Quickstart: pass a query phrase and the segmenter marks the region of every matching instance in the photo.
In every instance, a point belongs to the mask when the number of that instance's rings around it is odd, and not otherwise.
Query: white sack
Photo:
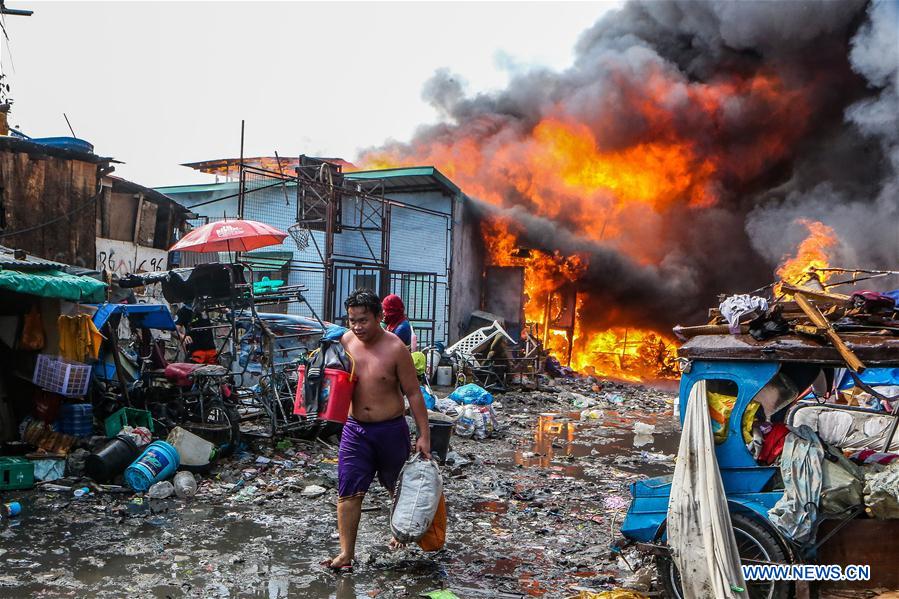
[[[394,497],[391,518],[391,529],[395,538],[402,543],[416,542],[425,534],[430,527],[436,513],[443,490],[442,485],[442,478],[437,465],[434,461],[425,459],[420,453],[416,453],[406,463],[400,473]]]

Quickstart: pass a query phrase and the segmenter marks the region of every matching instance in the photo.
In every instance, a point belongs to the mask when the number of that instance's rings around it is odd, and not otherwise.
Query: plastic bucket
[[[436,373],[435,379],[434,383],[439,386],[448,386],[452,385],[453,380],[452,373],[452,366],[438,366]]]
[[[146,492],[153,483],[165,480],[174,475],[179,465],[179,456],[177,450],[165,441],[155,441],[149,445],[139,457],[125,470],[125,483],[136,492]]]
[[[94,480],[101,483],[109,481],[131,464],[140,451],[132,438],[126,435],[119,435],[109,440],[101,449],[86,458],[85,467],[86,473]]]
[[[205,467],[209,464],[216,451],[216,446],[207,440],[189,431],[179,427],[175,427],[170,433],[166,441],[175,448],[178,453],[181,466],[200,467]]]
[[[326,368],[324,374],[319,396],[317,419],[341,423],[346,423],[352,401],[355,384],[352,374],[342,370]],[[305,380],[305,366],[298,366],[298,380],[294,408],[294,414],[304,416],[308,415],[305,407],[303,391]]]
[[[449,442],[453,427],[453,422],[429,420],[431,451],[432,457],[441,464],[445,463],[449,447]]]

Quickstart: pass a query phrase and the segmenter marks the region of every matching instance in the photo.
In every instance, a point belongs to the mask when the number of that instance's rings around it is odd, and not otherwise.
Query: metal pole
[[[243,164],[244,156],[245,122],[242,118],[241,123],[240,146],[239,169],[239,183],[238,206],[238,220],[243,218],[245,195],[245,187],[244,166]]]

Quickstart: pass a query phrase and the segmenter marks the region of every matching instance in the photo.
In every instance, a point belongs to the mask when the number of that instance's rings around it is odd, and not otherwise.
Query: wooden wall
[[[0,234],[32,227],[62,216],[77,209],[74,214],[50,225],[28,232],[0,238],[0,244],[24,250],[31,254],[47,259],[93,269],[95,261],[95,238],[98,201],[88,201],[98,193],[98,165],[94,163],[16,151],[0,150]]]

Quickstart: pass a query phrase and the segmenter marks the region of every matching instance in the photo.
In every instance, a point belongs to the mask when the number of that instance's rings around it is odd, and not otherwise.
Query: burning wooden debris
[[[899,291],[883,292],[857,289],[848,294],[835,292],[834,288],[855,286],[864,281],[895,275],[899,275],[899,271],[881,271],[810,266],[801,273],[804,284],[798,285],[782,280],[758,292],[769,296],[756,295],[734,296],[724,299],[718,308],[711,309],[709,323],[698,326],[676,326],[673,331],[679,339],[688,342],[680,349],[679,356],[688,358],[701,352],[707,357],[758,359],[766,355],[769,359],[796,359],[845,364],[854,372],[861,373],[867,366],[887,361],[899,348]],[[732,310],[738,303],[743,310]]]

